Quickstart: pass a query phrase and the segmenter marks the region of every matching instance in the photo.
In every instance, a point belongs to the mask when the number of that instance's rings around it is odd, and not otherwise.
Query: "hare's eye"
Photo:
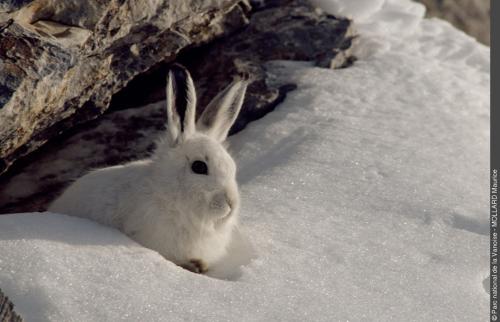
[[[199,174],[208,175],[208,168],[206,163],[202,161],[196,160],[191,164],[191,168],[194,173]]]

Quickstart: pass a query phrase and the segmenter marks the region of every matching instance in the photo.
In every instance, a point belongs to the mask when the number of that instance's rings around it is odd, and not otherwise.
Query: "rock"
[[[4,295],[1,289],[0,290],[0,321],[5,322],[22,322],[23,320],[14,310],[14,306],[7,296]]]
[[[232,77],[238,74],[248,74],[252,80],[242,112],[231,132],[239,131],[247,124],[271,111],[284,99],[287,92],[295,88],[295,84],[276,83],[266,70],[265,62],[278,59],[306,60],[324,67],[346,67],[354,60],[349,51],[353,37],[350,20],[335,17],[318,12],[305,1],[269,1],[251,13],[250,22],[246,28],[206,45],[182,51],[175,60],[187,66],[192,73],[199,97],[199,112],[216,93],[230,82]],[[67,184],[90,169],[113,165],[146,157],[154,147],[154,142],[164,129],[165,123],[164,105],[165,77],[169,63],[163,63],[138,76],[121,91],[113,97],[111,107],[104,116],[73,129],[20,162],[0,179],[0,213],[45,210],[49,202],[58,195]],[[155,104],[145,105],[154,101],[161,101]]]
[[[0,172],[4,172],[16,159],[36,149],[48,140],[75,125],[96,117],[108,108],[112,96],[136,76],[162,61],[172,61],[183,48],[203,44],[243,26],[248,22],[245,11],[247,7],[241,0],[211,0],[201,1],[161,0],[142,2],[127,0],[116,1],[106,0],[76,1],[36,0],[26,5],[26,1],[9,1],[2,5],[0,15]]]
[[[484,44],[490,45],[490,0],[416,0],[426,5],[427,9],[427,16],[432,17],[437,17],[448,21],[458,28],[474,37]]]
[[[0,4],[0,11],[9,12],[14,11],[19,9],[23,6],[31,2],[33,0],[3,0]]]
[[[249,26],[224,40],[212,42],[204,48],[179,56],[179,61],[187,66],[192,72],[200,89],[200,114],[205,105],[230,81],[232,76],[238,74],[250,75],[252,79],[242,111],[230,133],[234,133],[244,128],[248,123],[265,115],[284,99],[287,92],[294,88],[296,84],[285,84],[278,88],[270,85],[266,80],[266,70],[263,63],[272,60],[292,60],[309,61],[320,67],[333,68],[345,67],[351,64],[353,58],[350,52],[351,44],[354,34],[350,20],[317,12],[308,1],[295,0],[268,2],[266,7],[257,10],[251,17]]]
[[[354,59],[350,52],[351,44],[354,34],[350,20],[321,13],[315,10],[309,2],[304,0],[269,1],[259,6],[251,15],[250,22],[246,28],[231,35],[202,47],[189,50],[180,54],[177,60],[187,67],[191,72],[198,90],[199,102],[198,114],[200,114],[209,101],[213,97],[237,75],[250,75],[252,81],[247,92],[246,100],[239,117],[229,134],[242,130],[248,123],[265,115],[284,99],[287,92],[295,88],[295,84],[284,84],[279,88],[272,87],[267,84],[264,62],[271,60],[296,60],[311,61],[320,67],[338,68],[350,65]],[[133,107],[163,99],[165,95],[165,75],[169,66],[165,64],[151,72],[140,76],[113,98],[112,109]]]

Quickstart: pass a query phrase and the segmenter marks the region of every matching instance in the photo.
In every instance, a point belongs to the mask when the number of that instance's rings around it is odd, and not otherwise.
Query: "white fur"
[[[185,84],[175,84],[175,74],[170,71],[167,83],[167,107],[168,129],[165,139],[161,140],[152,158],[93,171],[77,180],[49,207],[49,211],[88,218],[109,226],[115,227],[146,247],[156,250],[166,258],[179,265],[187,265],[192,260],[200,260],[209,267],[224,255],[237,221],[240,203],[236,179],[236,165],[221,143],[225,138],[241,107],[246,88],[246,82],[235,81],[211,102],[195,125],[195,103],[196,97],[193,84],[188,72],[180,66],[176,66],[178,72],[184,72],[187,76]],[[180,85],[187,88],[185,117],[182,130],[180,117],[175,105],[175,94]],[[208,175],[194,173],[190,166],[194,160],[204,161],[208,166]]]

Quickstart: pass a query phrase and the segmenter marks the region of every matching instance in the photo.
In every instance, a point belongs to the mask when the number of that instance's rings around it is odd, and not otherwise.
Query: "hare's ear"
[[[244,80],[235,80],[215,97],[208,105],[203,112],[196,124],[196,130],[204,133],[220,141],[224,141],[226,138],[231,127],[236,119],[243,104],[245,94],[247,89],[248,81]]]
[[[196,95],[194,85],[191,77],[188,71],[182,66],[178,64],[174,64],[170,69],[167,76],[166,95],[168,134],[171,145],[175,145],[181,140],[195,132],[195,123]]]

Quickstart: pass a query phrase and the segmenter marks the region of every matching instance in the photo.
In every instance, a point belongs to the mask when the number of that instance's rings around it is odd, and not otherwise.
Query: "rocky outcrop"
[[[0,173],[4,172],[13,161],[37,148],[48,140],[77,124],[96,117],[107,109],[112,96],[136,76],[162,61],[172,61],[183,48],[198,46],[244,26],[247,22],[245,2],[238,0],[209,0],[205,1],[163,0],[152,1],[108,0],[73,1],[35,0],[26,5],[26,1],[10,1],[2,4],[0,19]]]
[[[416,0],[426,5],[427,9],[427,16],[432,17],[437,17],[448,21],[458,28],[479,40],[481,42],[489,46],[490,44],[490,0]]]
[[[287,91],[295,88],[295,84],[285,84],[278,88],[273,87],[266,80],[267,76],[264,62],[272,60],[290,60],[309,61],[320,67],[331,68],[341,68],[352,64],[353,57],[350,53],[352,39],[354,35],[351,23],[348,19],[336,17],[317,12],[307,1],[287,1],[287,5],[269,3],[267,7],[256,11],[252,16],[248,27],[223,41],[215,41],[201,51],[179,57],[179,60],[191,69],[201,90],[201,106],[208,104],[210,98],[216,95],[222,88],[224,84],[230,81],[229,76],[236,74],[247,74],[254,79],[249,87],[244,107],[231,131],[234,133],[244,128],[246,124],[265,115],[275,107],[284,97]],[[203,59],[194,59],[198,55]]]
[[[285,98],[286,93],[295,88],[295,84],[274,83],[266,71],[265,63],[270,60],[285,59],[309,61],[321,67],[336,68],[349,66],[354,59],[349,53],[353,36],[350,20],[325,14],[317,11],[305,0],[269,1],[249,12],[250,18],[247,26],[222,38],[205,45],[184,50],[177,55],[176,60],[187,66],[192,73],[199,96],[199,113],[213,96],[237,74],[248,74],[251,80],[246,100],[232,133],[242,129],[250,122],[268,113]],[[164,99],[165,77],[169,61],[168,59],[135,78],[112,98],[111,107],[98,119],[72,129],[51,142],[29,157],[22,160],[7,173],[0,177],[0,213],[45,210],[48,203],[72,180],[80,176],[90,169],[117,164],[145,157],[153,150],[155,140],[165,128]],[[161,103],[146,105],[157,100]]]
[[[203,47],[185,51],[178,56],[177,61],[183,64],[191,71],[197,87],[199,96],[199,115],[212,98],[238,74],[250,75],[251,81],[242,110],[230,133],[234,133],[244,128],[248,123],[265,115],[284,99],[286,93],[294,88],[295,84],[283,84],[278,88],[272,86],[266,81],[265,62],[272,60],[294,60],[309,61],[320,67],[339,68],[350,65],[354,58],[350,52],[351,44],[354,34],[350,20],[318,12],[308,1],[302,0],[268,1],[263,6],[256,6],[252,13],[248,26],[230,36],[215,41]],[[169,66],[166,63],[151,72],[140,76],[113,98],[112,109],[138,106],[163,99],[165,94],[165,75]]]
[[[14,306],[7,296],[4,295],[1,289],[0,290],[0,321],[5,322],[22,322],[23,320],[14,310]]]

